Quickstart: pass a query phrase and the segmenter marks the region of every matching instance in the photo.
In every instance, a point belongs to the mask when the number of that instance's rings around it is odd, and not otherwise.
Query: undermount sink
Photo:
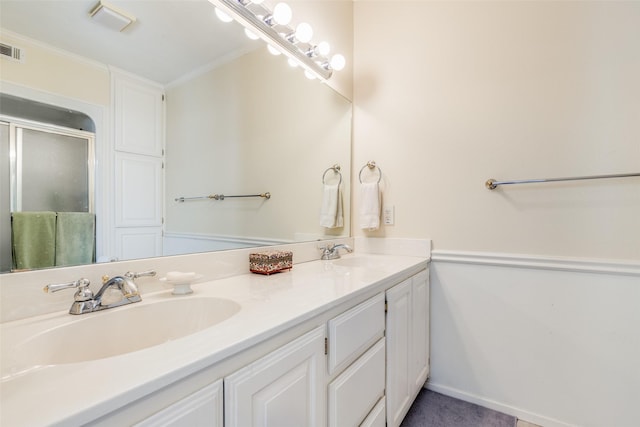
[[[384,259],[383,257],[378,257],[374,255],[370,255],[366,256],[352,256],[338,259],[332,262],[336,265],[347,267],[357,267],[369,269],[385,271],[391,267]]]
[[[196,297],[192,298],[177,298],[158,302],[133,304],[125,307],[71,317],[71,321],[46,329],[19,343],[10,351],[22,368],[74,363],[106,358],[140,350],[193,334],[217,324],[231,317],[240,310],[240,305],[230,300],[212,297]]]

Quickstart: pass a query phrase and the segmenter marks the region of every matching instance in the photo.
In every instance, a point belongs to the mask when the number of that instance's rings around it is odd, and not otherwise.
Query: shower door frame
[[[82,139],[87,141],[87,166],[88,212],[95,213],[95,164],[96,160],[95,145],[95,134],[91,132],[83,131],[50,124],[28,120],[4,115],[0,115],[0,121],[8,123],[9,127],[9,154],[10,162],[9,166],[10,176],[10,208],[11,212],[15,212],[22,211],[22,164],[23,160],[22,151],[22,134],[21,130],[25,129]]]

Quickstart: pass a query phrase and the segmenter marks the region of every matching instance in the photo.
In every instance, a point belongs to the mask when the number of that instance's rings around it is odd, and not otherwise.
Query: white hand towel
[[[327,228],[336,228],[343,227],[343,209],[342,196],[339,184],[324,184],[323,197],[320,215],[320,225]]]
[[[361,229],[378,230],[380,223],[380,197],[379,186],[377,182],[372,182],[370,183],[361,183],[360,190],[360,204],[359,221]]]

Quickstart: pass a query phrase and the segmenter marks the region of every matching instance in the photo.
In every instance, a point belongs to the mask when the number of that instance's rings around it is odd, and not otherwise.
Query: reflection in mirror
[[[67,105],[69,99],[92,108],[98,106],[101,113],[90,115],[96,122],[96,259],[105,260],[188,253],[349,236],[351,104],[326,85],[306,79],[303,74],[289,67],[283,58],[270,55],[262,42],[247,40],[240,25],[220,23],[209,1],[110,1],[135,16],[137,21],[121,33],[101,27],[87,17],[97,1],[0,1],[0,43],[21,48],[21,60],[2,57],[1,92],[15,95],[47,101],[55,105]],[[155,83],[165,95],[162,129],[164,152],[159,158],[163,165],[164,190],[159,193],[162,205],[161,244],[153,253],[129,251],[134,245],[122,244],[118,237],[123,228],[112,211],[118,204],[118,169],[112,160],[122,155],[114,129],[108,129],[109,114],[118,115],[118,106],[112,101],[112,66]],[[344,226],[329,229],[320,225],[320,212],[323,201],[323,173],[335,164],[341,165]],[[180,203],[174,199],[218,194],[235,195],[255,194],[269,192],[272,198],[249,198],[201,199]],[[329,185],[338,182],[338,174],[328,174]]]
[[[4,130],[0,141],[3,161],[0,165],[0,173],[5,183],[2,190],[2,204],[0,210],[2,251],[0,251],[0,264],[3,270],[24,270],[57,266],[76,265],[94,261],[95,249],[95,230],[93,170],[94,160],[94,133],[45,124],[40,122],[19,120],[9,116],[0,115],[0,125]],[[2,96],[0,109],[3,114],[8,109],[15,114],[21,111],[17,108],[11,108],[12,104],[20,105],[37,117],[38,106]]]
[[[86,115],[0,93],[0,153],[0,172],[3,182],[0,194],[0,271],[18,270],[82,264],[95,261],[94,167],[94,124]]]
[[[234,61],[167,90],[167,152],[166,231],[173,237],[193,237],[201,241],[206,236],[210,242],[210,249],[237,247],[247,244],[270,244],[322,238],[329,230],[342,236],[345,227],[334,230],[320,228],[319,215],[322,192],[322,175],[325,169],[336,163],[344,165],[343,173],[349,170],[349,143],[351,112],[350,104],[323,85],[308,81],[303,74],[287,68],[264,49],[258,49]],[[255,194],[269,192],[272,198],[232,199],[175,203],[174,198],[214,194]],[[166,250],[172,249],[166,239]]]

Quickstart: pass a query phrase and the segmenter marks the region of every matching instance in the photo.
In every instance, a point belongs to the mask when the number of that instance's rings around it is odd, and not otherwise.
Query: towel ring
[[[340,171],[341,169],[340,165],[336,164],[331,167],[327,168],[324,172],[322,178],[322,184],[326,184],[325,178],[327,173],[332,170],[334,173],[339,175],[339,181],[338,185],[340,185],[342,181],[342,175]]]
[[[376,165],[375,161],[370,161],[360,169],[359,175],[359,179],[360,183],[363,183],[362,178],[362,172],[363,172],[365,168],[369,168],[371,170],[377,168],[378,170],[379,175],[377,183],[380,183],[382,176],[382,172],[380,167]]]

